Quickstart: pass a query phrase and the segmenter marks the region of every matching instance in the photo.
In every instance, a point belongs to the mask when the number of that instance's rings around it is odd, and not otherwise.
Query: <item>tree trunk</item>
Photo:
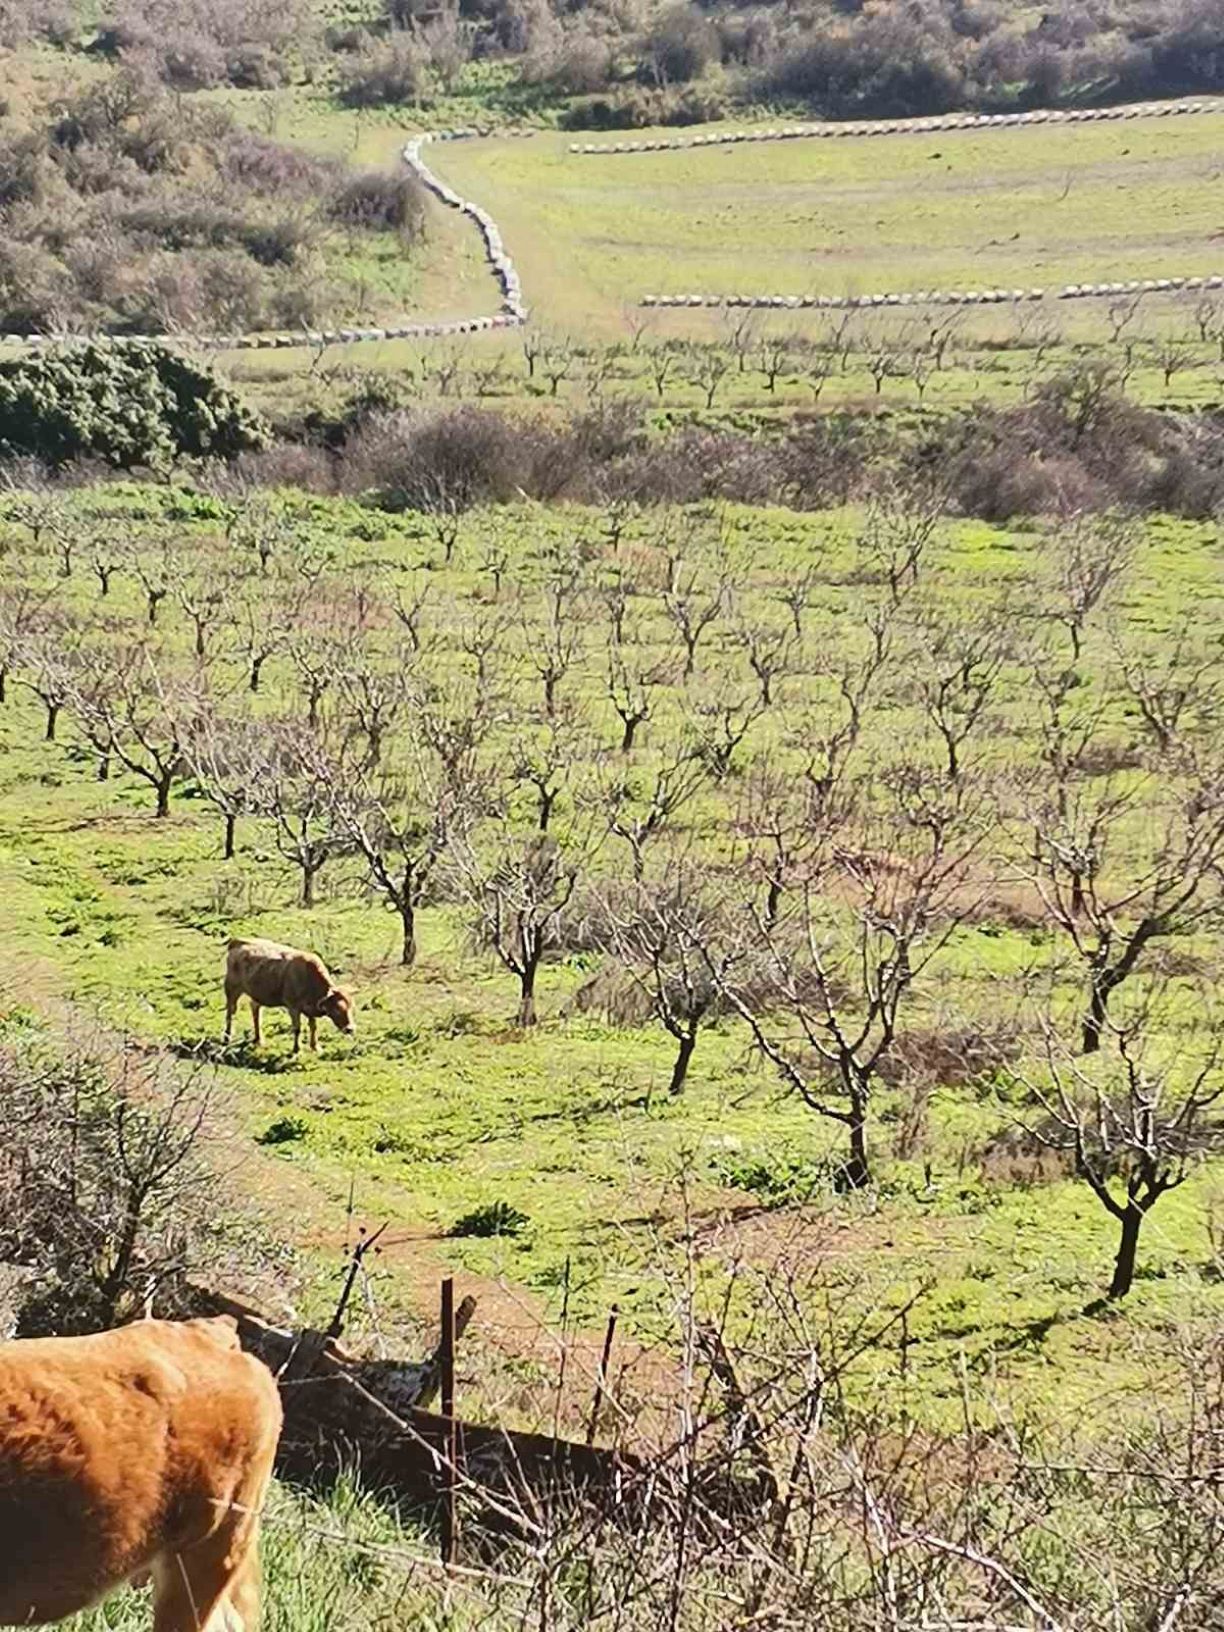
[[[156,817],[165,819],[170,813],[170,795],[174,772],[170,770],[160,777],[156,784]]]
[[[855,1094],[851,1098],[851,1120],[849,1125],[850,1141],[850,1155],[844,1169],[844,1182],[849,1189],[866,1188],[871,1179],[867,1148],[867,1105],[865,1097]]]
[[[195,653],[197,657],[203,658],[205,655],[205,633],[203,623],[197,621],[196,626]]]
[[[304,908],[313,908],[315,904],[314,889],[314,882],[318,867],[312,865],[302,864],[302,881],[301,904]]]
[[[235,850],[236,814],[231,812],[225,814],[225,826],[223,852],[223,860],[234,860]]]
[[[525,965],[520,973],[520,1004],[516,1023],[521,1029],[536,1025],[537,1019],[534,994],[537,963],[533,960]]]
[[[105,782],[109,780],[110,768],[110,756],[107,754],[102,754],[99,758],[97,769],[97,780],[100,782]]]
[[[156,624],[157,618],[158,604],[163,595],[150,591],[147,598],[147,621],[151,626]]]
[[[0,667],[0,704],[4,704],[7,700],[7,669]]]
[[[633,748],[636,731],[643,717],[639,715],[632,715],[628,717],[622,717],[624,727],[620,750],[622,754],[628,754]]]
[[[679,1041],[678,1051],[674,1062],[668,1092],[674,1097],[683,1091],[690,1061],[694,1051],[698,1035],[693,1031],[683,1036]]]
[[[50,742],[55,740],[57,722],[60,711],[60,704],[47,704],[47,714],[44,740]]]
[[[558,792],[554,788],[540,792],[538,820],[538,828],[541,833],[547,833]]]
[[[1142,1211],[1132,1203],[1128,1207],[1121,1220],[1121,1235],[1112,1279],[1108,1294],[1111,1299],[1124,1297],[1132,1286],[1136,1264],[1137,1249],[1143,1216]]]
[[[415,935],[415,908],[409,900],[402,900],[399,908],[403,933],[401,957],[401,966],[408,967],[414,965],[417,957],[417,945]]]
[[[259,657],[252,660],[249,676],[249,690],[253,693],[259,692],[261,674],[264,658]]]

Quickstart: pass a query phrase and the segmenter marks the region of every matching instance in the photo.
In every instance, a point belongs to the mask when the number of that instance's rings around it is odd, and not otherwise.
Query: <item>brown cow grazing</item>
[[[310,1048],[317,1051],[317,1019],[325,1015],[343,1032],[351,1036],[355,1031],[351,999],[333,985],[328,971],[317,955],[261,939],[231,939],[228,944],[225,980],[226,1005],[225,1041],[230,1041],[234,1016],[240,999],[245,995],[251,1002],[254,1042],[261,1043],[260,1012],[263,1007],[286,1008],[292,1021],[294,1053],[299,1052],[301,1017],[307,1017]]]
[[[259,1617],[258,1527],[282,1424],[281,1404],[273,1376],[261,1362],[241,1352],[233,1319],[220,1317],[179,1323],[149,1320],[94,1336],[19,1340],[0,1344],[0,1626],[32,1626],[58,1621],[96,1602],[122,1583],[153,1578],[155,1632],[253,1632]]]

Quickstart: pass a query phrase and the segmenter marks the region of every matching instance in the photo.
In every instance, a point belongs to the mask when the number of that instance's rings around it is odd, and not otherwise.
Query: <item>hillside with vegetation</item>
[[[283,1465],[264,1522],[269,1632],[397,1628],[777,1632],[1219,1632],[1224,1590],[1224,1072],[1218,1008],[1224,957],[1224,271],[1216,259],[1220,107],[1147,103],[1119,119],[779,139],[791,121],[1076,106],[1217,92],[1224,26],[1212,5],[575,6],[363,0],[0,0],[0,1121],[0,1338],[87,1332],[237,1296],[289,1334],[335,1332],[362,1361],[446,1390],[463,1422],[618,1454],[654,1503],[493,1483],[475,1462],[416,1502],[361,1472],[368,1444]],[[357,1018],[296,1053],[284,1011],[224,1034],[226,944],[258,936],[317,952]],[[444,1278],[476,1308],[442,1385],[437,1302]],[[149,1625],[139,1590],[71,1622],[81,1632]],[[653,152],[583,153],[590,127],[649,126]],[[493,250],[505,246],[524,300],[509,310]],[[701,146],[665,145],[690,120]]]

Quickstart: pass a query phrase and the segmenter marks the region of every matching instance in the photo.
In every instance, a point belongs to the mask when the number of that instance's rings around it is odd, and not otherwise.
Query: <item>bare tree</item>
[[[257,490],[246,494],[232,512],[226,530],[227,541],[238,550],[253,557],[262,576],[267,576],[274,562],[280,562],[292,555],[295,539],[295,530],[281,503],[264,491]]]
[[[17,681],[39,698],[45,710],[44,741],[55,741],[61,711],[71,700],[83,632],[74,620],[61,612],[54,617],[44,617],[25,635],[19,647]]]
[[[1175,375],[1190,366],[1193,360],[1195,343],[1191,336],[1167,333],[1158,338],[1149,349],[1150,360],[1160,370],[1165,388],[1169,388]]]
[[[818,580],[817,568],[810,564],[800,573],[791,575],[784,579],[774,598],[789,611],[796,641],[801,640],[803,635],[803,618],[810,605],[812,592]]]
[[[794,371],[797,339],[792,335],[780,334],[766,336],[759,344],[756,355],[757,368],[764,378],[766,389],[771,395],[775,394],[779,378]]]
[[[539,354],[540,369],[549,384],[550,394],[554,398],[558,396],[561,385],[570,377],[577,355],[574,343],[566,337],[551,337]]]
[[[323,736],[305,731],[299,722],[281,722],[267,727],[267,752],[254,793],[256,805],[271,818],[275,843],[280,854],[297,868],[301,879],[300,903],[307,910],[315,905],[317,879],[326,863],[351,850],[351,840],[338,821],[333,793],[339,780],[339,759]]]
[[[172,785],[185,771],[184,746],[202,704],[194,682],[167,679],[159,669],[157,655],[140,644],[89,649],[72,684],[70,702],[79,727],[100,755],[104,766],[113,758],[154,789],[157,818],[169,817]]]
[[[473,930],[479,943],[493,951],[501,963],[518,978],[520,998],[516,1024],[523,1029],[537,1024],[536,988],[539,969],[549,951],[559,944],[562,920],[577,887],[581,861],[579,853],[562,847],[548,835],[537,835],[525,842],[508,836],[485,853],[468,837],[453,847],[457,871],[471,912]]]
[[[23,654],[38,652],[34,638],[42,623],[51,597],[51,591],[20,580],[19,574],[13,573],[12,587],[0,589],[0,704],[7,702],[9,677],[13,670],[23,659]]]
[[[685,371],[687,379],[702,392],[706,409],[712,411],[716,396],[732,367],[731,359],[722,348],[707,344],[694,343],[685,348]]]
[[[1031,874],[1053,922],[1067,934],[1088,975],[1088,997],[1082,1029],[1082,1050],[1086,1055],[1098,1051],[1113,995],[1135,971],[1147,946],[1155,939],[1183,933],[1220,916],[1220,870],[1224,855],[1224,788],[1212,777],[1195,776],[1184,784],[1128,780],[1071,786],[1030,805],[1027,815],[1032,828]],[[1136,831],[1142,834],[1142,845],[1133,843]]]
[[[657,397],[661,401],[665,394],[668,383],[683,359],[683,350],[676,341],[665,341],[661,343],[652,344],[646,351],[646,366]]]
[[[94,521],[85,525],[82,530],[87,541],[86,547],[89,569],[98,582],[100,598],[109,597],[112,580],[116,574],[127,566],[128,558],[127,541],[100,521]]]
[[[693,798],[707,778],[706,767],[691,751],[680,750],[647,771],[621,772],[609,778],[603,786],[609,830],[629,846],[634,879],[639,882],[644,876],[646,847],[664,828],[681,808]]]
[[[1122,586],[1139,544],[1134,524],[1125,518],[1103,515],[1077,516],[1050,539],[1047,555],[1045,596],[1048,618],[1067,631],[1073,663],[1080,662],[1085,628],[1092,613],[1107,604],[1109,598]]]
[[[793,671],[796,637],[790,628],[759,624],[752,624],[741,618],[737,622],[734,637],[735,644],[741,649],[758,684],[762,709],[769,709],[775,701],[775,686],[778,679]]]
[[[740,694],[724,689],[721,693],[701,697],[693,703],[690,713],[694,756],[704,765],[715,779],[721,781],[730,776],[735,766],[735,756],[754,726],[767,710],[767,705],[759,695]]]
[[[913,483],[898,483],[874,496],[869,504],[863,528],[858,541],[868,571],[886,581],[893,605],[898,605],[907,589],[917,585],[923,561],[937,533],[944,509],[944,495],[938,489]]]
[[[926,620],[920,650],[914,654],[923,711],[942,741],[948,778],[955,781],[961,774],[963,748],[980,723],[1001,671],[1011,652],[1005,613],[969,619]]]
[[[1182,747],[1192,752],[1190,732],[1217,720],[1220,703],[1220,660],[1214,652],[1195,654],[1191,648],[1191,629],[1187,624],[1153,645],[1139,646],[1116,628],[1110,631],[1110,643],[1123,681],[1156,751],[1167,756]]]
[[[371,884],[399,918],[402,930],[401,965],[412,966],[417,959],[417,912],[426,898],[438,863],[454,836],[464,831],[479,805],[481,787],[470,779],[456,785],[437,754],[419,734],[409,737],[405,759],[393,771],[365,766],[341,772],[333,789],[338,822],[356,852],[364,859]]]
[[[224,823],[222,856],[225,861],[235,858],[237,822],[244,816],[260,814],[259,794],[266,781],[267,759],[264,724],[247,716],[225,714],[214,703],[198,708],[185,735],[183,747],[184,760],[205,798],[216,808]]]
[[[128,540],[123,567],[138,583],[145,596],[147,622],[151,627],[156,625],[160,606],[169,594],[174,576],[172,551],[168,540],[146,540],[138,534]]]
[[[513,782],[529,785],[534,791],[536,804],[536,828],[541,833],[548,833],[559,800],[567,787],[575,766],[583,757],[585,745],[573,717],[567,713],[553,712],[539,730],[524,729],[520,732],[513,751],[510,773]]]
[[[639,728],[650,720],[652,706],[652,692],[668,679],[666,664],[648,664],[639,657],[631,659],[620,642],[615,639],[609,643],[606,688],[608,698],[621,723],[620,753],[627,755],[632,752]]]
[[[854,1189],[870,1183],[869,1116],[877,1079],[896,1039],[899,1016],[918,978],[941,950],[968,909],[964,893],[965,869],[982,833],[980,805],[962,784],[933,784],[919,771],[900,767],[879,790],[861,789],[855,843],[844,830],[811,857],[807,882],[772,927],[757,909],[750,910],[739,956],[711,969],[730,1004],[748,1024],[758,1048],[783,1079],[815,1112],[847,1127],[850,1154],[843,1170],[845,1183]],[[758,986],[762,964],[768,971],[773,991],[762,997]]]
[[[735,358],[737,370],[740,374],[745,374],[758,339],[759,320],[753,308],[727,308],[723,313],[722,326],[726,335],[727,348]]]
[[[701,1029],[725,1008],[718,980],[734,938],[728,931],[724,909],[696,868],[675,861],[628,892],[605,896],[598,909],[598,936],[613,964],[599,973],[580,997],[583,1007],[600,1006],[617,1024],[638,1024],[653,1017],[677,1044],[667,1091],[674,1097],[683,1091]]]
[[[364,739],[364,763],[373,768],[382,761],[386,735],[405,705],[408,693],[406,671],[410,672],[412,662],[406,653],[403,660],[380,665],[376,655],[357,651],[336,672],[336,692],[348,743],[358,736]]]
[[[236,607],[231,608],[232,628],[236,637],[236,646],[246,662],[248,688],[252,694],[259,692],[264,668],[268,661],[287,648],[298,624],[302,607],[302,596],[290,594],[273,599],[266,586],[261,585],[259,593],[246,592],[238,598]]]
[[[1092,1068],[1061,1053],[1052,1027],[1046,1027],[1045,1076],[1020,1079],[1045,1119],[1031,1130],[1042,1143],[1072,1154],[1076,1172],[1119,1226],[1119,1239],[1108,1297],[1122,1299],[1133,1287],[1142,1223],[1161,1197],[1184,1183],[1199,1162],[1212,1151],[1224,1150],[1224,1124],[1207,1116],[1224,1094],[1219,1038],[1213,1035],[1196,1057],[1187,1057],[1180,1048],[1171,1059],[1147,1031],[1148,1014],[1116,1029],[1117,1055],[1094,1062]]]
[[[201,562],[192,570],[186,570],[176,562],[172,593],[191,624],[194,634],[194,653],[199,658],[207,657],[209,636],[214,629],[227,622],[234,586],[232,580],[220,573],[214,564]]]
[[[724,566],[716,582],[710,584],[698,567],[686,568],[682,551],[668,555],[668,582],[663,594],[664,608],[683,642],[685,657],[683,679],[688,680],[694,673],[698,644],[707,630],[723,615],[727,602],[729,580]]]

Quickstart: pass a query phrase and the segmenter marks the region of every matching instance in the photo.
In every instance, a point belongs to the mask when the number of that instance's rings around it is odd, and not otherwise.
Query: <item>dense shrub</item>
[[[686,0],[680,0],[661,13],[642,37],[639,48],[639,75],[650,84],[661,87],[691,82],[701,76],[719,55],[719,38],[716,29],[700,9]]]
[[[0,332],[29,333],[64,329],[150,334],[189,330],[225,333],[316,323],[345,314],[343,256],[353,232],[395,232],[406,244],[415,238],[423,215],[419,187],[409,176],[349,174],[338,161],[320,159],[238,127],[224,109],[173,99],[146,75],[122,69],[41,115],[41,124],[22,130],[0,130]]]
[[[269,88],[287,82],[313,31],[313,12],[306,0],[215,0],[203,7],[194,0],[117,0],[95,36],[94,49],[103,55],[144,66],[166,84],[180,90],[200,90],[225,83],[244,88]]]
[[[78,459],[96,459],[117,467],[162,466],[181,454],[226,459],[265,444],[267,434],[257,417],[212,375],[163,346],[122,347],[86,344],[0,363],[0,457],[34,456],[54,467]]]
[[[427,75],[425,61],[414,41],[404,34],[382,41],[370,42],[341,67],[338,76],[338,94],[347,106],[364,107],[421,103],[427,94]]]
[[[419,181],[405,169],[387,171],[369,171],[352,176],[341,183],[329,202],[329,215],[346,225],[376,230],[394,230],[410,243],[418,238],[423,230],[425,211],[425,194]]]
[[[564,128],[575,130],[637,129],[666,126],[684,126],[715,121],[727,117],[733,103],[724,86],[697,84],[669,90],[654,90],[643,87],[632,87],[611,95],[586,98],[572,104],[561,121]]]

